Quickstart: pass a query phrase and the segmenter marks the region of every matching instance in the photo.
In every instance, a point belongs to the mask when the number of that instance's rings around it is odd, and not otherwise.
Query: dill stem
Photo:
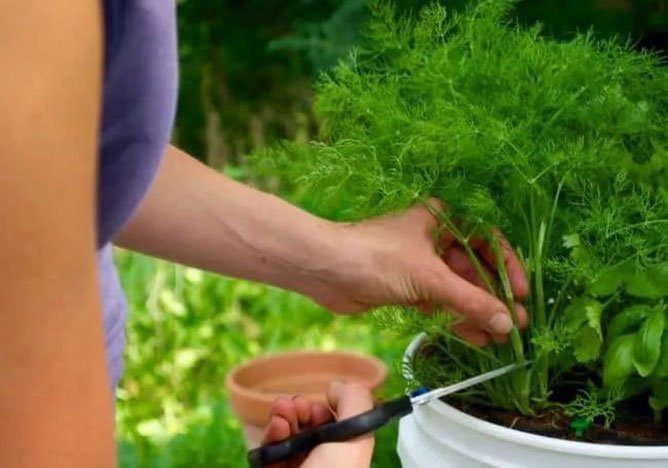
[[[484,357],[493,362],[499,364],[503,364],[503,362],[493,355],[488,353],[480,347],[474,345],[459,337],[453,333],[447,333],[448,338],[449,338],[476,353],[478,357]],[[480,364],[482,367],[482,360]]]
[[[442,352],[455,363],[455,365],[462,369],[467,373],[471,375],[475,374],[475,371],[470,367],[465,364],[459,359],[445,346],[437,342],[434,342],[433,345]]]
[[[514,324],[510,334],[510,341],[516,358],[519,363],[524,363],[526,360],[522,338],[517,327],[518,319],[513,293],[505,263],[503,252],[498,239],[493,233],[490,237],[490,246],[494,256],[499,278],[502,286],[503,298],[511,314]],[[524,413],[530,412],[530,375],[526,369],[519,369],[514,374],[514,379],[516,393],[519,398],[517,405],[519,410]]]
[[[532,260],[534,273],[533,278],[534,282],[535,300],[533,303],[535,324],[534,329],[538,331],[544,330],[547,325],[544,291],[542,261],[543,263],[543,253],[547,231],[547,225],[542,219],[539,223],[536,217],[534,194],[533,191],[530,196],[531,226],[532,224],[532,237],[534,244]],[[537,398],[543,400],[547,399],[549,371],[549,364],[547,356],[538,356],[533,366],[533,373],[532,377],[537,389]]]
[[[557,318],[557,312],[560,308],[561,304],[564,299],[573,280],[573,274],[571,273],[565,280],[561,288],[558,293],[556,298],[552,306],[549,314],[548,327],[551,329],[553,329],[555,321]]]
[[[510,333],[510,342],[517,361],[521,363],[526,362],[522,338],[517,327],[518,318],[511,286],[502,250],[497,237],[494,233],[487,233],[490,239],[490,246],[494,255],[498,273],[502,284],[503,299],[509,309],[514,325]],[[479,259],[469,244],[468,240],[444,212],[437,212],[426,202],[428,209],[436,216],[455,239],[464,249],[476,272],[482,280],[488,292],[494,296],[498,295],[487,273],[482,266]],[[515,394],[519,395],[518,408],[522,413],[530,413],[530,386],[529,375],[526,369],[521,369],[514,373]],[[479,361],[481,367],[483,363]]]
[[[443,213],[438,216],[444,226],[454,238],[464,249],[476,272],[484,283],[485,287],[490,294],[496,295],[495,289],[489,276],[482,266],[477,256],[469,244],[468,239],[462,234],[454,223]]]

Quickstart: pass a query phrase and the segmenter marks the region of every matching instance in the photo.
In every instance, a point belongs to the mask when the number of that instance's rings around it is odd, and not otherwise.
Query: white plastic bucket
[[[668,468],[668,447],[646,447],[597,444],[569,441],[536,435],[499,426],[468,415],[441,401],[436,401],[415,409],[414,413],[402,419],[400,423],[397,449],[404,468],[446,468],[450,467],[465,468],[493,467],[588,468]],[[418,335],[407,348],[403,361],[407,363],[423,343],[425,335]]]

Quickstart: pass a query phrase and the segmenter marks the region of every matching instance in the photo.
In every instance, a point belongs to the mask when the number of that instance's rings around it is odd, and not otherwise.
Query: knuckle
[[[363,384],[359,382],[351,382],[347,384],[346,385],[346,389],[351,392],[356,393],[364,393],[368,392],[368,388]]]
[[[463,294],[462,307],[465,308],[464,312],[468,312],[473,314],[478,315],[484,314],[485,311],[489,309],[490,302],[485,296],[485,294],[479,291],[473,289]]]

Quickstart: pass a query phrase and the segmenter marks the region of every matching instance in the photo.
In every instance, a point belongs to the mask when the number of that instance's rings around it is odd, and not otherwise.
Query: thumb
[[[457,275],[445,265],[441,264],[437,274],[429,280],[427,286],[431,290],[426,292],[432,301],[463,315],[481,328],[491,333],[506,334],[512,330],[513,323],[507,308],[500,300],[481,288]]]
[[[344,466],[351,468],[368,468],[371,464],[374,445],[374,439],[372,433],[353,440],[341,443],[329,443],[318,446],[309,455],[302,468],[337,468]],[[333,382],[327,390],[327,399],[331,407],[336,411],[338,420],[349,418],[373,408],[373,400],[369,389],[358,383],[345,384],[340,382]]]
[[[330,406],[337,413],[337,420],[345,419],[360,414],[373,408],[373,399],[371,393],[368,388],[361,384],[357,383],[351,383],[345,384],[341,382],[333,382],[329,387],[327,391],[327,399]]]

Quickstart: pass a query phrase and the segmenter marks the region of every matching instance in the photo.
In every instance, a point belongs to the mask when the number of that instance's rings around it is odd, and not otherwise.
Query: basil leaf
[[[628,307],[613,317],[607,329],[607,342],[610,343],[616,338],[638,324],[650,314],[654,310],[650,307],[645,305],[635,305]]]
[[[652,280],[656,290],[657,290],[662,297],[668,297],[668,261],[658,265],[652,269]]]
[[[633,359],[634,365],[640,376],[645,377],[652,373],[658,362],[661,351],[661,342],[665,324],[665,316],[662,310],[654,313],[645,319],[639,330],[635,335]]]
[[[605,386],[609,387],[623,383],[632,373],[634,368],[633,359],[635,335],[631,334],[627,334],[618,337],[612,342],[605,355],[603,367],[603,381]]]
[[[649,404],[651,408],[655,411],[660,412],[668,408],[668,379],[663,379],[656,382],[653,389],[653,393],[649,400]]]
[[[668,377],[668,333],[664,333],[662,338],[661,349],[661,353],[653,374],[659,377]]]
[[[657,299],[663,297],[668,296],[668,263],[663,263],[644,271],[634,270],[627,272],[625,280],[627,293],[632,296],[650,299]]]

